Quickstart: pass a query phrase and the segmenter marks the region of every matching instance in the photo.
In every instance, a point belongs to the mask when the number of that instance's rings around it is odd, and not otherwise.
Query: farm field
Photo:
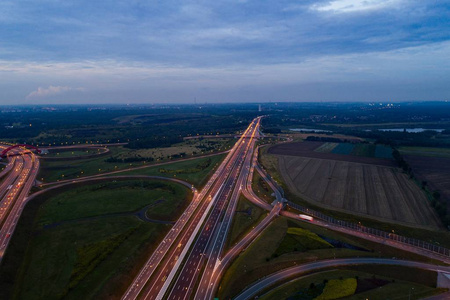
[[[425,228],[438,228],[440,223],[425,195],[415,183],[397,169],[383,166],[315,158],[281,155],[278,157],[280,171],[286,184],[291,191],[305,200],[324,207],[376,218],[382,220],[399,222],[410,225],[419,225]]]
[[[377,145],[360,144],[340,143],[328,143],[312,141],[307,141],[303,142],[285,143],[272,146],[268,151],[269,154],[297,156],[343,161],[386,166],[395,166],[394,160],[390,159],[386,153],[386,147]]]
[[[421,156],[413,155],[403,155],[404,159],[411,167],[415,175],[421,180],[426,181],[428,186],[433,190],[436,190],[440,192],[442,198],[450,202],[450,158],[440,157]]]
[[[450,149],[448,148],[443,148],[423,147],[401,147],[398,149],[402,155],[408,155],[427,156],[434,157],[445,157],[450,158]]]

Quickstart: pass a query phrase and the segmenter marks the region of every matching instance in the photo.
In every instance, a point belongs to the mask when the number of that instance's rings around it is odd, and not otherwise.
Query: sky
[[[0,8],[0,105],[23,104],[146,103],[189,103],[293,101],[406,101],[450,100],[450,0],[274,0],[180,1],[98,0],[1,0]]]

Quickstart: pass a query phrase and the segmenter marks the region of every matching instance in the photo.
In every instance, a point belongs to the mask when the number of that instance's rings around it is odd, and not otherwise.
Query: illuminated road
[[[0,218],[0,260],[2,259],[12,234],[23,209],[28,195],[35,181],[36,176],[39,169],[39,161],[34,154],[29,151],[22,151],[24,150],[19,148],[17,149],[11,150],[15,156],[10,157],[10,163],[14,164],[1,185],[1,187]]]
[[[391,265],[410,267],[434,271],[450,272],[450,267],[439,266],[435,265],[411,261],[396,260],[392,259],[368,258],[350,258],[346,259],[341,259],[325,260],[317,262],[309,263],[285,269],[281,271],[277,272],[258,281],[253,284],[236,297],[235,300],[245,300],[250,299],[265,289],[278,284],[290,278],[296,277],[307,272],[317,271],[326,268],[334,268],[355,265],[368,265],[372,264]]]
[[[146,299],[156,299],[160,293],[164,294],[182,261],[188,251],[211,209],[219,202],[219,195],[228,181],[228,178],[235,165],[237,165],[242,154],[243,143],[251,129],[256,126],[256,122],[252,122],[243,135],[231,150],[225,159],[205,186],[201,192],[196,195],[191,203],[183,214],[150,257],[124,295],[122,299],[135,299],[139,296]]]
[[[253,173],[257,164],[257,159],[258,149],[256,148],[252,155],[247,156],[244,169],[248,171],[243,173],[244,179],[239,189],[247,199],[266,210],[270,210],[266,217],[260,222],[243,238],[238,242],[226,253],[222,259],[216,256],[215,260],[210,258],[210,262],[215,264],[210,266],[210,272],[209,274],[206,269],[201,280],[194,299],[212,299],[218,287],[220,281],[225,270],[234,258],[244,251],[248,245],[258,237],[258,236],[275,217],[278,216],[283,206],[281,194],[276,190],[274,190],[274,194],[278,192],[276,201],[273,207],[257,196],[254,192],[252,188]],[[268,181],[267,175],[262,174],[263,178]],[[270,186],[275,189],[273,185]]]
[[[247,177],[254,146],[255,137],[259,130],[260,118],[256,118],[250,125],[244,140],[239,142],[234,166],[230,170],[228,174],[229,176],[222,187],[223,188],[217,195],[217,200],[210,214],[206,220],[205,224],[188,255],[175,280],[171,289],[166,297],[164,289],[159,293],[157,299],[189,299],[195,292],[198,280],[203,273],[203,278],[198,289],[202,289],[209,283],[209,278],[212,274],[217,260],[222,251],[240,193],[241,188],[244,184]]]

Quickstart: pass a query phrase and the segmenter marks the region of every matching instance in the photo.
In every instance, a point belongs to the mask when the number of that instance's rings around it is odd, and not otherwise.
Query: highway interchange
[[[12,234],[26,202],[29,193],[34,184],[39,168],[39,161],[34,153],[22,148],[15,148],[10,151],[10,160],[1,174],[3,180],[0,189],[0,194],[1,198],[0,205],[0,262],[5,252]]]
[[[258,164],[258,153],[256,142],[261,137],[260,130],[261,116],[253,120],[200,192],[185,182],[179,181],[191,188],[194,194],[192,201],[143,266],[122,297],[123,300],[136,299],[213,299],[223,274],[232,261],[279,215],[300,220],[298,215],[287,211],[283,211],[284,201],[282,194],[268,174]],[[2,181],[0,187],[0,262],[2,258],[21,213],[27,201],[33,198],[28,196],[34,184],[39,168],[39,159],[34,153],[22,148],[11,149],[8,163],[0,174]],[[259,223],[239,241],[225,252],[225,246],[239,198],[241,194],[258,206],[268,211],[264,219]],[[394,241],[379,240],[359,232],[341,228],[335,228],[319,220],[314,220],[314,224],[417,253],[449,263],[450,259],[410,246],[408,247]],[[271,204],[259,198],[252,189],[252,177],[256,170],[273,190],[276,200]],[[238,296],[238,299],[248,299],[271,284],[267,279],[258,282]],[[302,273],[304,269],[299,266],[271,275],[272,280],[281,281]],[[50,183],[54,188],[79,182],[93,180],[105,180],[104,174],[86,178]],[[402,265],[406,263],[396,260],[381,260],[373,261],[367,258],[366,261],[351,260],[347,263],[381,263]],[[308,266],[312,268],[333,267],[333,263],[341,265],[348,261],[333,261],[323,264]],[[432,268],[418,263],[412,263],[415,268]],[[125,171],[121,170],[111,174]]]

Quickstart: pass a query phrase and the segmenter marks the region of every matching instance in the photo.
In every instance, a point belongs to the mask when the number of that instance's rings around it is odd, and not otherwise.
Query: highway
[[[340,259],[326,260],[304,264],[282,270],[266,277],[256,282],[246,289],[234,299],[237,300],[245,300],[250,299],[270,287],[278,284],[290,278],[296,277],[307,272],[312,272],[328,268],[334,268],[355,265],[368,265],[372,264],[385,265],[393,265],[417,268],[434,271],[450,272],[450,267],[440,266],[412,261],[407,261],[391,259],[369,258],[350,258],[346,259]]]
[[[124,295],[121,299],[136,299],[138,296],[145,299],[156,299],[160,293],[164,294],[182,261],[188,251],[211,209],[218,203],[219,195],[225,185],[225,182],[236,164],[238,164],[242,149],[243,142],[251,128],[256,125],[252,122],[243,135],[235,145],[202,190],[202,191],[195,196],[192,202],[183,214],[150,257]]]
[[[256,118],[249,126],[248,134],[244,134],[245,138],[238,143],[238,150],[236,153],[236,162],[227,175],[229,176],[225,182],[217,196],[217,201],[211,213],[206,220],[205,224],[188,255],[184,264],[181,268],[177,276],[171,289],[166,297],[164,289],[160,292],[157,299],[190,299],[195,291],[199,277],[204,274],[203,278],[198,289],[202,290],[208,285],[209,279],[213,272],[217,260],[223,248],[235,208],[239,195],[250,166],[249,164],[251,156],[253,152],[255,137],[259,133],[260,118]]]
[[[143,266],[121,299],[168,299],[172,300],[199,299],[212,299],[216,292],[222,276],[231,262],[255,240],[274,218],[280,215],[305,222],[298,215],[288,211],[283,211],[284,201],[283,196],[276,184],[258,163],[258,148],[255,143],[260,136],[259,130],[261,118],[257,117],[252,121],[200,192],[187,182],[178,181],[190,188],[194,193],[192,201]],[[42,191],[27,197],[35,181],[39,166],[39,160],[32,152],[21,149],[12,149],[13,155],[0,176],[3,180],[0,185],[0,262],[7,247],[20,215],[27,201],[46,191]],[[239,198],[241,194],[260,207],[268,211],[266,217],[224,254],[224,248]],[[333,225],[314,218],[313,223],[317,225],[437,259],[449,263],[449,260],[424,250],[369,235],[365,233]],[[280,281],[303,272],[303,265],[278,272],[256,283],[242,293],[242,297],[255,294],[268,286],[267,278]],[[252,189],[252,178],[256,170],[275,193],[275,201],[271,204],[259,198]],[[129,170],[120,170],[107,173],[45,184],[45,186],[56,185],[48,189],[57,188],[79,182],[95,180],[105,180],[107,175],[124,172]],[[358,259],[343,259],[306,264],[308,268],[321,268],[338,266],[340,263],[355,264]],[[405,261],[381,259],[362,259],[367,263],[377,263],[389,261],[393,264],[402,265]],[[137,176],[117,176],[117,178],[150,178],[160,179],[157,176]],[[132,169],[146,168],[176,162],[172,161],[164,163],[144,166]],[[161,179],[179,181],[176,179],[161,177]],[[414,263],[415,268],[421,263]],[[200,158],[194,157],[185,160]]]
[[[255,226],[252,230],[230,249],[221,259],[216,256],[214,260],[209,261],[215,265],[208,265],[210,272],[205,271],[194,299],[212,299],[217,289],[222,276],[232,260],[236,258],[241,252],[245,250],[248,245],[258,237],[258,236],[275,217],[278,216],[283,207],[283,204],[281,194],[278,192],[276,200],[272,206],[257,196],[252,189],[253,173],[257,165],[258,147],[256,150],[252,150],[253,155],[249,155],[247,156],[244,170],[248,171],[243,173],[244,179],[240,186],[239,191],[249,200],[262,208],[270,211],[264,219]],[[267,177],[263,176],[264,180],[268,181]],[[239,198],[239,192],[237,196]]]
[[[8,245],[9,241],[24,207],[29,193],[35,181],[39,167],[39,161],[33,153],[27,150],[25,151],[20,148],[10,150],[13,156],[10,157],[10,161],[8,165],[13,164],[9,172],[4,175],[4,179],[0,187],[1,188],[0,213],[0,261],[1,261]]]

